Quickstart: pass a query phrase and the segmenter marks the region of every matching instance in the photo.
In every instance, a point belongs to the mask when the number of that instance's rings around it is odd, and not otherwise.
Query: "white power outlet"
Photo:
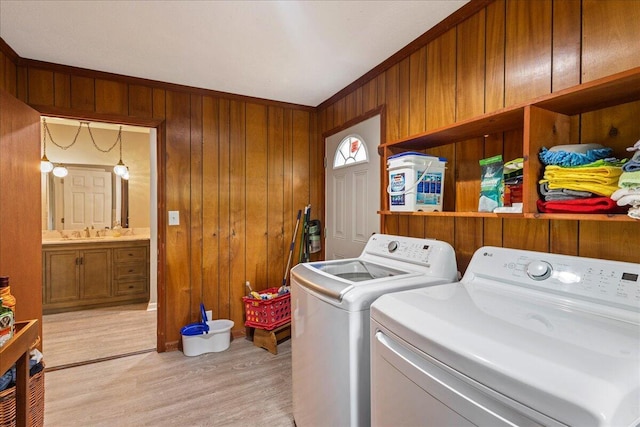
[[[180,224],[179,217],[179,211],[169,211],[168,225],[178,225]]]

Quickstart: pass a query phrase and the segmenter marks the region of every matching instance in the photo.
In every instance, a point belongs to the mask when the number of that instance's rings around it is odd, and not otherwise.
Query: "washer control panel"
[[[474,275],[504,283],[509,283],[551,292],[585,297],[590,300],[604,302],[640,311],[640,264],[604,260],[502,248],[487,247],[478,249],[467,270]]]
[[[457,266],[454,249],[448,243],[432,239],[427,239],[381,234],[374,234],[369,239],[361,256],[371,261],[401,269],[404,263],[409,270],[417,268],[421,271],[428,271],[428,273],[456,280],[457,276]]]

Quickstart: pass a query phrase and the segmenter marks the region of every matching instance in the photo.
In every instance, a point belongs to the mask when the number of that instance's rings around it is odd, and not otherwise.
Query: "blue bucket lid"
[[[389,160],[399,158],[406,156],[412,156],[431,157],[436,157],[442,162],[446,162],[447,160],[446,158],[434,156],[427,154],[419,152],[407,151],[408,152],[404,152],[390,156],[386,159]]]
[[[184,326],[181,330],[181,335],[190,336],[195,336],[204,334],[209,331],[209,326],[205,323],[196,322],[198,323],[194,323]]]

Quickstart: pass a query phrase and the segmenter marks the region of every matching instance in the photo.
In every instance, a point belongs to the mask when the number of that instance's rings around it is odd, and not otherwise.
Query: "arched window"
[[[369,158],[366,146],[363,142],[361,137],[357,135],[349,135],[340,142],[336,150],[334,158],[333,167],[335,169],[360,163],[368,162]]]

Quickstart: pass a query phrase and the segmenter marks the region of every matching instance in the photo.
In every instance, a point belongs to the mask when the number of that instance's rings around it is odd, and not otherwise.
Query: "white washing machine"
[[[434,240],[375,234],[368,241],[359,258],[299,264],[291,271],[293,410],[295,423],[298,427],[315,426],[367,426],[370,422],[369,306],[381,294],[454,281],[458,276],[454,250],[448,243]]]
[[[459,283],[414,290],[382,296],[371,306],[372,383],[372,426],[614,426],[619,427],[636,426],[640,421],[640,264],[634,264],[484,246],[476,251],[463,278]]]

